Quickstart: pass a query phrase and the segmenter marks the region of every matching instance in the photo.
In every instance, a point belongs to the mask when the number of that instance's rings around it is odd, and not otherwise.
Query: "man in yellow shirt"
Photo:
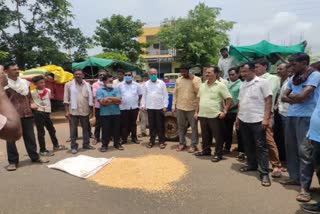
[[[195,154],[197,156],[211,156],[211,151],[212,137],[214,137],[216,142],[216,148],[215,153],[212,159],[213,162],[219,162],[223,157],[222,151],[223,147],[223,121],[232,103],[232,97],[226,85],[217,80],[219,69],[217,66],[209,66],[206,71],[206,77],[207,81],[201,85],[199,90],[198,97],[199,98],[198,103],[194,117],[200,120],[201,129],[203,145],[202,146],[202,151]],[[225,105],[223,104],[225,101]]]
[[[198,142],[198,131],[197,120],[195,120],[193,116],[194,116],[197,102],[197,96],[199,88],[201,84],[201,79],[198,77],[188,72],[190,68],[187,64],[180,67],[181,78],[180,76],[177,80],[173,94],[173,111],[177,113],[178,126],[179,130],[179,145],[176,151],[183,151],[186,147],[186,143],[187,121],[190,125],[192,130],[191,145],[188,151],[189,153],[193,153],[198,150],[197,146]]]

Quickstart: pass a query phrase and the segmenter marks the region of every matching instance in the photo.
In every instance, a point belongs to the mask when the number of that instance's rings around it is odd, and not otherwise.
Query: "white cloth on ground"
[[[114,158],[96,158],[88,156],[82,155],[80,155],[76,157],[67,158],[57,162],[57,163],[50,165],[48,165],[48,168],[60,170],[67,173],[77,177],[84,178],[88,178],[93,175],[95,174],[101,169],[108,164],[110,164]]]

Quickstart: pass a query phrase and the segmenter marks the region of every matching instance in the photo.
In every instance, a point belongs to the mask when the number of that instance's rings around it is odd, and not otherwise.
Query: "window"
[[[154,49],[159,49],[160,44],[158,43],[154,43],[153,46]]]

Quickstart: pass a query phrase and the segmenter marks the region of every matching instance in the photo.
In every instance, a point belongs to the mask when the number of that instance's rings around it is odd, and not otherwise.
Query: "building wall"
[[[143,27],[143,33],[139,38],[138,36],[137,40],[142,43],[146,43],[152,41],[153,41],[153,44],[143,50],[147,53],[141,56],[147,61],[148,65],[148,66],[145,67],[154,67],[158,69],[159,67],[159,60],[160,62],[160,77],[162,78],[164,73],[168,73],[177,71],[175,69],[180,67],[180,63],[175,61],[174,60],[175,51],[166,49],[165,45],[160,43],[160,45],[155,35],[160,32],[160,28],[161,27],[157,26],[155,27]],[[166,58],[173,58],[173,60],[166,61]]]

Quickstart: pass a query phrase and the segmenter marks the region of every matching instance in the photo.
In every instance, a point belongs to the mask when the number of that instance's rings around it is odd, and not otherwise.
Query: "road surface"
[[[127,144],[124,151],[118,151],[111,149],[105,153],[101,153],[96,150],[79,153],[97,157],[135,157],[147,154],[164,154],[173,155],[188,166],[189,171],[185,178],[175,184],[176,191],[168,193],[150,193],[138,190],[117,189],[98,185],[90,181],[77,178],[56,170],[49,169],[44,165],[31,164],[25,151],[22,140],[18,142],[21,162],[20,166],[16,172],[8,172],[3,168],[7,165],[5,143],[1,140],[0,149],[0,191],[0,213],[9,214],[68,214],[72,213],[81,214],[118,214],[127,213],[140,214],[144,213],[148,214],[159,213],[185,214],[192,213],[202,214],[209,213],[229,214],[233,213],[260,214],[283,214],[302,213],[299,209],[299,203],[294,200],[299,188],[286,188],[282,186],[275,179],[269,189],[261,186],[256,173],[241,174],[238,170],[242,164],[229,155],[223,162],[213,163],[208,159],[200,159],[185,152],[175,152],[176,142],[169,142],[166,150],[161,150],[157,147],[150,149],[145,148],[148,138],[142,138],[143,143],[139,145]],[[65,141],[69,137],[68,125],[62,116],[58,115],[54,120],[59,141],[63,144],[69,146]],[[73,155],[68,151],[56,152],[54,157],[49,158],[52,163]],[[313,187],[318,187],[316,180],[314,178]],[[47,141],[48,148],[52,148],[50,140]],[[320,199],[319,194],[315,193],[315,198]]]

